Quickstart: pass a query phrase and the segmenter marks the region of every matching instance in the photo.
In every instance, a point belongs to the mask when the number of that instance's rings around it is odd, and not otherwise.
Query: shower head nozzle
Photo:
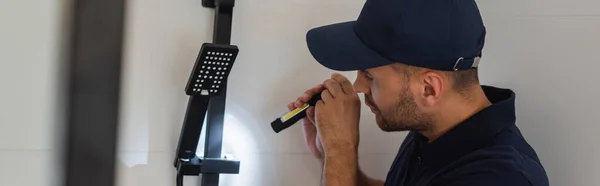
[[[238,47],[233,45],[214,44],[210,43],[204,43],[200,51],[190,76],[185,90],[187,95],[202,96],[214,96],[220,94],[225,82],[226,82],[232,68],[235,60],[239,51]]]

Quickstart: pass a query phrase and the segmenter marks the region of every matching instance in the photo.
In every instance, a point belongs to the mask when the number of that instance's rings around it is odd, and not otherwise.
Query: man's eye
[[[374,79],[367,73],[363,71],[360,71],[363,73],[361,73],[363,77],[364,77],[369,80],[370,80]]]

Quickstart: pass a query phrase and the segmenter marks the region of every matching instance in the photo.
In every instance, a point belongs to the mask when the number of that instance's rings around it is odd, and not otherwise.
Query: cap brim
[[[364,44],[356,34],[354,30],[355,21],[349,21],[351,22],[346,22],[329,25],[311,29],[306,36],[308,48],[313,57],[321,64],[326,67],[333,70],[342,71],[362,70],[387,65],[395,62],[380,55]]]

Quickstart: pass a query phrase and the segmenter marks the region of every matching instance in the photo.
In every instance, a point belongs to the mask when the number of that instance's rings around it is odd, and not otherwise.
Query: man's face
[[[428,114],[422,112],[418,105],[415,101],[411,83],[413,83],[410,78],[388,65],[370,69],[358,71],[358,75],[354,85],[355,92],[364,93],[365,99],[365,104],[370,107],[371,111],[376,115],[376,121],[381,130],[386,131],[427,130],[433,125],[433,117]]]

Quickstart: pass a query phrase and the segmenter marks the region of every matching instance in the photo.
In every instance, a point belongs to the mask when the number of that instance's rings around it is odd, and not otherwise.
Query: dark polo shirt
[[[410,132],[401,146],[398,154],[387,176],[385,186],[549,186],[548,179],[545,171],[535,151],[526,141],[515,124],[516,120],[515,113],[515,93],[508,89],[503,89],[487,86],[481,86],[492,105],[466,120],[433,142],[428,143],[426,138],[417,132]]]

